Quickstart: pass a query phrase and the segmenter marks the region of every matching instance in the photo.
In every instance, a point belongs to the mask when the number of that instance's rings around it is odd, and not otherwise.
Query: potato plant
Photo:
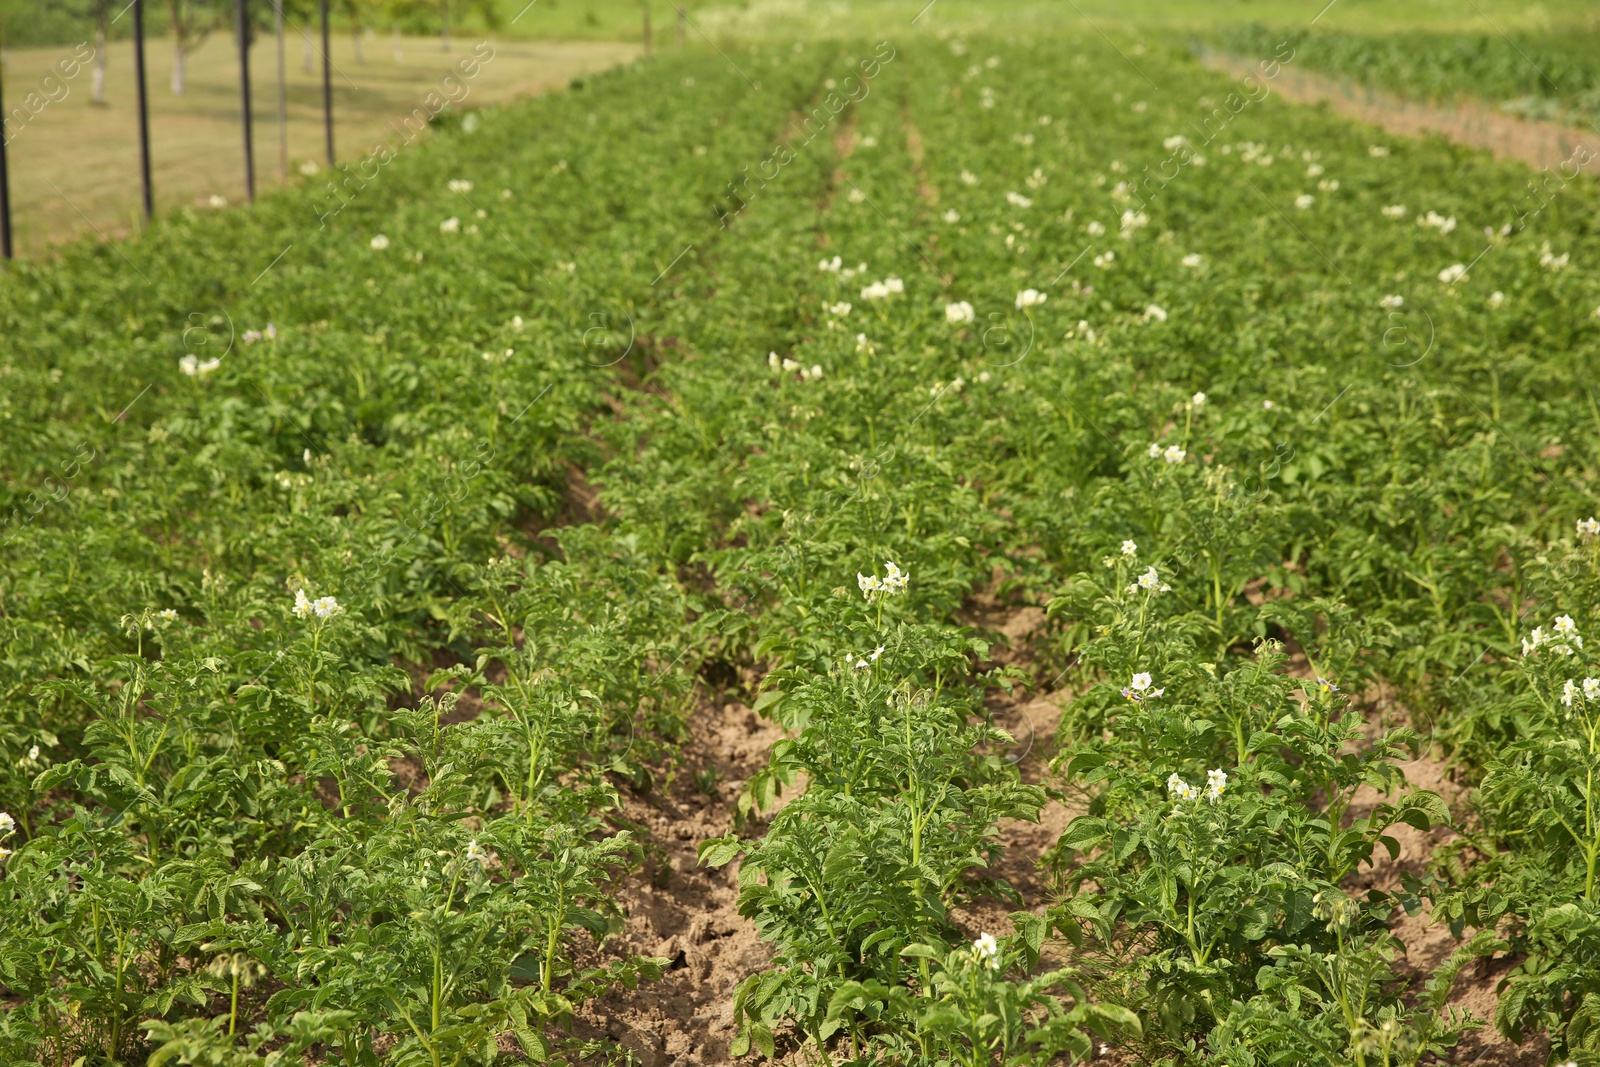
[[[1471,1026],[1548,1041],[1554,1063],[1598,1061],[1596,668],[1582,642],[1600,618],[1595,509],[1596,192],[1575,182],[1529,218],[1507,218],[1527,176],[1516,168],[1293,108],[1167,51],[1135,52],[1158,92],[1091,36],[932,29],[875,38],[746,39],[632,63],[557,95],[451,120],[319,223],[310,194],[287,190],[246,211],[174,213],[120,254],[88,244],[0,279],[6,526],[0,545],[0,1044],[9,1063],[428,1064],[626,1060],[576,1024],[607,991],[657,979],[668,961],[617,950],[624,884],[651,843],[625,813],[674,779],[712,687],[782,727],[763,767],[741,784],[731,831],[700,843],[701,862],[737,880],[740,910],[773,952],[732,994],[726,1056],[931,1065],[1083,1061],[1109,1043],[1146,1063],[1438,1063]],[[1012,831],[1054,803],[1071,814],[1033,892],[1002,877]],[[1396,918],[1424,909],[1456,939],[1445,963],[1424,976],[1403,968]],[[1451,998],[1460,975],[1495,952],[1513,957],[1493,1018],[1470,1018]],[[1408,785],[1404,763],[1423,753],[1450,759],[1464,802]],[[1062,710],[1053,738],[1001,729],[999,712],[1046,696]],[[1456,835],[1417,869],[1392,869],[1401,826]]]

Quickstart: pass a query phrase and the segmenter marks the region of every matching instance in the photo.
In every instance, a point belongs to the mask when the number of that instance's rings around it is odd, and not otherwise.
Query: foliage
[[[1451,1007],[1452,982],[1481,955],[1515,954],[1494,1025],[1579,1060],[1596,1054],[1595,699],[1582,638],[1598,617],[1593,511],[1596,191],[1575,183],[1509,231],[1526,174],[1432,144],[1400,145],[1319,113],[1247,103],[1234,85],[1168,54],[1133,53],[1171,92],[1152,94],[1075,36],[958,34],[847,44],[813,39],[657,57],[511,109],[483,109],[331,190],[278,192],[247,211],[178,212],[122,251],[84,246],[0,281],[4,526],[0,546],[0,804],[4,804],[0,1047],[9,1063],[474,1063],[624,1055],[577,1041],[566,1027],[597,996],[656,976],[664,962],[622,949],[620,889],[649,843],[623,813],[669,782],[707,694],[772,718],[785,734],[739,791],[733,832],[701,845],[773,953],[734,993],[733,1053],[913,1063],[1045,1063],[1116,1041],[1146,1059],[1202,1063],[1414,1063],[1441,1056],[1473,1021]],[[1005,877],[1007,833],[1054,802],[1074,805],[1038,893]],[[1395,916],[1426,906],[1461,939],[1449,962],[1425,977],[1400,967]],[[1405,781],[1405,762],[1445,747],[1469,793],[1456,808]],[[1402,837],[1458,833],[1428,872],[1389,867]],[[1055,738],[1022,729],[1036,698],[1061,708]],[[1011,933],[981,928],[996,903],[1013,910]]]

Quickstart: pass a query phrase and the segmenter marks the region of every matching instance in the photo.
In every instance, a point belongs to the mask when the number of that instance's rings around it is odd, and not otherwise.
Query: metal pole
[[[253,202],[255,195],[252,118],[249,64],[249,36],[250,30],[247,5],[247,0],[237,0],[237,16],[240,60],[245,186],[247,199]]]
[[[153,214],[153,198],[150,157],[143,14],[144,0],[132,0],[134,57],[139,136],[143,220],[148,226]]]
[[[286,184],[288,177],[288,140],[286,114],[286,75],[285,38],[283,0],[274,0],[275,29],[277,50],[277,115],[279,138],[279,165],[280,185]]]
[[[6,119],[3,102],[3,95],[0,95],[0,256],[7,260],[12,259],[14,254],[12,236],[9,191],[9,180],[6,147],[9,136],[5,127]],[[3,84],[3,65],[0,65],[0,84]]]
[[[334,166],[335,159],[333,106],[331,82],[329,7],[328,0],[320,0],[320,9],[323,62],[323,97],[325,117],[325,142],[327,162],[330,168]]]

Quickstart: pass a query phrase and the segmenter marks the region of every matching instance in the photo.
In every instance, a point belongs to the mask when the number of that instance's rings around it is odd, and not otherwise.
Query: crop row
[[[1317,29],[1285,29],[1248,24],[1219,31],[1216,39],[1225,50],[1246,56],[1269,54],[1280,42],[1288,41],[1303,66],[1411,96],[1450,103],[1464,98],[1489,100],[1512,114],[1585,126],[1600,118],[1600,68],[1593,31],[1507,35],[1495,29],[1477,33],[1397,32],[1380,35]]]
[[[1529,687],[1521,638],[1576,603],[1577,518],[1588,517],[1594,416],[1587,398],[1559,385],[1594,358],[1591,191],[1513,216],[1517,172],[1378,139],[1370,131],[1250,101],[1253,88],[1157,67],[1164,95],[1085,56],[1062,78],[1051,47],[957,42],[895,60],[859,107],[849,158],[763,186],[714,281],[689,290],[679,334],[697,337],[702,356],[661,369],[679,415],[695,424],[667,486],[628,466],[607,482],[626,509],[697,524],[707,501],[722,501],[727,534],[703,556],[734,603],[786,620],[780,637],[748,638],[741,610],[727,653],[772,668],[760,705],[797,734],[750,785],[750,807],[766,804],[775,781],[809,782],[760,837],[707,843],[711,863],[742,853],[743,908],[778,950],[774,968],[746,982],[735,1005],[748,1043],[763,1050],[781,1034],[875,1060],[1042,1061],[1137,1012],[1150,1050],[1214,1062],[1416,1062],[1453,1044],[1468,1022],[1444,1009],[1455,977],[1473,958],[1508,948],[1522,955],[1495,1020],[1511,1036],[1543,1028],[1568,1055],[1593,1047],[1593,810],[1585,782],[1597,753],[1580,717]],[[1041,802],[993,755],[994,735],[960,733],[1006,680],[975,647],[964,670],[951,657],[954,610],[975,587],[1050,610],[1035,680],[1068,688],[1054,784],[1082,811],[1055,848],[1060,899],[1022,901],[1015,933],[992,944],[960,924],[962,902],[992,893],[999,822]],[[1390,920],[1426,901],[1465,938],[1435,973],[1402,982]],[[1469,810],[1404,786],[1400,763],[1440,739],[1485,787]],[[1398,848],[1393,827],[1468,829],[1452,848],[1363,895],[1351,876]],[[1035,966],[1045,945],[1072,959],[1102,1007],[1043,993]],[[912,575],[908,592],[885,600],[851,580],[888,560]],[[1573,748],[1563,771],[1526,762],[1557,739]],[[666,529],[663,546],[705,540],[703,529]]]

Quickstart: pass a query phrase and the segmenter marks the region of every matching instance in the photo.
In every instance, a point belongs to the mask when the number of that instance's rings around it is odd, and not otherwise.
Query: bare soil
[[[695,718],[671,780],[651,792],[624,792],[625,816],[648,835],[649,860],[620,893],[629,918],[613,950],[664,957],[671,961],[663,980],[603,998],[587,1007],[577,1033],[616,1042],[646,1067],[727,1063],[734,1030],[731,1009],[734,986],[769,963],[770,952],[737,909],[737,862],[713,871],[697,867],[698,844],[732,831],[740,789],[747,778],[765,765],[768,751],[783,731],[737,700],[707,698]],[[1545,1062],[1549,1044],[1538,1037],[1519,1047],[1503,1039],[1492,1026],[1497,984],[1517,961],[1502,954],[1468,965],[1456,982],[1450,1006],[1471,1012],[1486,1025],[1465,1037],[1448,1062],[1489,1067],[1535,1067]],[[1040,678],[1038,687],[992,698],[989,713],[1016,741],[1006,753],[1027,782],[1048,785],[1060,713],[1072,694]],[[999,828],[1006,855],[990,873],[1016,889],[1027,909],[1038,911],[1059,896],[1059,888],[1040,861],[1080,809],[1073,801],[1050,800],[1037,823],[1010,819]],[[980,593],[958,620],[997,637],[991,659],[1034,671],[1031,638],[1045,620],[1040,608],[1006,606]],[[1455,837],[1447,826],[1423,832],[1402,824],[1391,831],[1401,849],[1392,860],[1386,852],[1346,881],[1347,892],[1399,888],[1401,872],[1426,873],[1433,851]],[[1397,915],[1392,928],[1407,948],[1398,968],[1419,986],[1459,946],[1446,925],[1433,922],[1425,904],[1417,915]],[[1439,753],[1431,751],[1400,765],[1411,788],[1438,791],[1459,818],[1467,795]],[[967,935],[1008,932],[1019,904],[987,898],[961,907],[951,917]],[[1393,722],[1405,716],[1389,692],[1364,694],[1370,719]],[[1386,798],[1365,788],[1353,804],[1352,819]],[[1129,1050],[1103,1049],[1099,1062],[1133,1065]],[[713,788],[701,791],[709,770],[717,774]],[[759,834],[759,826],[745,826],[740,834]]]
[[[703,840],[727,835],[733,828],[738,798],[745,779],[765,766],[770,746],[783,735],[781,729],[737,701],[705,701],[691,723],[693,734],[679,755],[673,778],[657,790],[624,792],[624,816],[648,835],[647,862],[619,895],[628,915],[626,927],[612,948],[619,953],[658,956],[671,961],[662,980],[606,996],[588,1007],[579,1034],[606,1037],[632,1052],[643,1067],[726,1063],[733,1033],[732,1002],[734,988],[741,979],[761,969],[771,957],[751,923],[737,913],[737,861],[717,870],[697,866],[697,848]],[[709,773],[717,776],[708,793],[701,791]]]

